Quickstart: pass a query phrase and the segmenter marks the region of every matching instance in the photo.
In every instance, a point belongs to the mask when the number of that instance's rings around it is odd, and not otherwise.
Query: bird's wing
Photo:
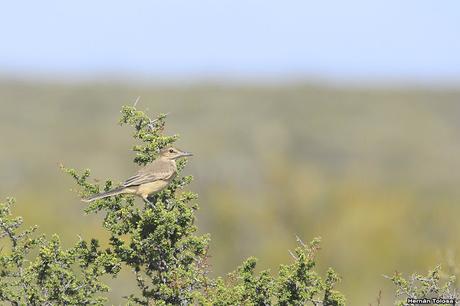
[[[174,167],[168,162],[162,161],[154,161],[153,163],[142,169],[135,175],[129,178],[124,182],[122,186],[126,187],[135,186],[152,182],[159,180],[166,180],[170,178],[174,175],[175,171]]]

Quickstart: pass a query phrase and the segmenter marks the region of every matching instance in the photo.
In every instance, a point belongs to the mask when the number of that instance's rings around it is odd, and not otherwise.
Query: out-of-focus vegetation
[[[306,237],[323,236],[319,268],[325,272],[328,266],[334,266],[343,279],[339,289],[346,294],[349,305],[362,305],[373,301],[382,289],[382,305],[392,303],[394,291],[390,282],[380,275],[395,272],[425,271],[445,259],[445,254],[458,252],[459,240],[458,232],[460,165],[460,91],[368,89],[336,89],[303,85],[269,86],[185,86],[175,87],[123,86],[119,84],[37,84],[3,81],[0,86],[0,197],[14,195],[18,201],[14,214],[23,215],[29,225],[36,224],[46,233],[60,232],[63,245],[71,246],[77,239],[75,232],[86,238],[95,237],[107,242],[107,238],[99,226],[101,216],[81,216],[84,206],[70,190],[73,183],[59,172],[60,162],[80,168],[90,167],[95,177],[125,179],[136,170],[131,163],[130,132],[115,126],[121,104],[133,103],[137,96],[141,96],[140,104],[152,113],[169,112],[168,132],[182,134],[178,146],[196,154],[184,173],[195,176],[191,188],[200,195],[199,229],[212,235],[210,262],[215,273],[221,275],[232,270],[245,258],[251,255],[258,257],[261,269],[274,268],[291,259],[287,250],[296,247],[295,235]],[[129,289],[121,277],[110,284],[118,296]]]

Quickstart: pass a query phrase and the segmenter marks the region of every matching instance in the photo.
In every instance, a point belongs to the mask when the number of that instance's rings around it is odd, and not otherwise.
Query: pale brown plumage
[[[109,191],[92,196],[82,200],[88,202],[120,194],[133,194],[141,197],[146,201],[148,201],[148,196],[164,189],[173,180],[177,173],[176,159],[187,156],[191,156],[192,154],[169,146],[168,148],[161,150],[159,157],[150,164],[139,170],[136,175],[129,178],[119,187]]]

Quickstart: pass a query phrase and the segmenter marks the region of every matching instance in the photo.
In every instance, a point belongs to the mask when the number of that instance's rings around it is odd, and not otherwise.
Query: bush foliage
[[[396,287],[396,294],[397,298],[395,305],[399,306],[410,305],[415,305],[417,304],[407,303],[407,298],[418,299],[431,299],[435,298],[448,300],[449,299],[458,300],[459,295],[456,284],[456,277],[453,275],[446,275],[442,273],[441,266],[438,266],[431,270],[425,275],[423,275],[416,273],[412,274],[407,280],[401,273],[395,272],[391,277],[385,276],[390,279]]]
[[[0,300],[15,305],[102,305],[107,301],[103,294],[110,289],[100,278],[109,274],[115,278],[122,267],[128,267],[135,276],[138,290],[125,298],[128,305],[294,305],[345,305],[345,296],[334,288],[340,279],[333,269],[329,269],[323,278],[315,271],[315,257],[319,247],[319,238],[307,244],[298,239],[299,246],[292,254],[293,263],[282,265],[276,274],[269,271],[256,272],[256,258],[249,258],[229,276],[214,279],[209,276],[208,253],[209,235],[197,235],[197,229],[194,225],[197,195],[183,189],[191,182],[192,177],[178,175],[166,189],[150,197],[150,203],[139,204],[132,196],[116,196],[94,201],[86,207],[86,213],[100,213],[104,215],[103,226],[110,235],[109,248],[102,249],[97,240],[85,241],[81,239],[71,248],[63,248],[57,235],[48,238],[36,234],[36,228],[22,229],[22,218],[12,216],[11,211],[14,200],[8,199],[0,205],[0,221],[2,244],[0,259]],[[133,148],[135,155],[134,162],[142,166],[155,159],[160,149],[175,142],[179,137],[164,135],[166,115],[162,114],[153,119],[133,106],[124,106],[122,110],[120,124],[132,126],[137,143]],[[101,184],[89,182],[90,170],[80,171],[62,167],[71,176],[79,187],[79,196],[84,197],[113,188],[114,184],[110,179]],[[417,289],[413,283],[395,275],[392,279],[398,288],[398,294],[417,295],[424,294],[427,289]],[[452,293],[453,282],[448,282],[442,292]],[[178,164],[179,173],[187,162],[184,158]]]

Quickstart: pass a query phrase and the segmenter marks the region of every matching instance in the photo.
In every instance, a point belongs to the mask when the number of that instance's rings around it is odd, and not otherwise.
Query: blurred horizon
[[[158,1],[138,0],[128,5],[107,0],[94,2],[86,0],[74,3],[45,0],[25,4],[21,1],[3,2],[0,14],[0,76],[59,79],[113,79],[123,81],[141,81],[145,82],[211,80],[272,80],[276,81],[297,80],[317,80],[335,83],[396,83],[444,84],[448,83],[459,86],[460,80],[460,42],[458,38],[460,2],[456,1],[435,2],[429,1],[402,1],[369,2],[362,0],[346,1],[260,1],[227,0],[216,2],[207,0],[185,1]]]

